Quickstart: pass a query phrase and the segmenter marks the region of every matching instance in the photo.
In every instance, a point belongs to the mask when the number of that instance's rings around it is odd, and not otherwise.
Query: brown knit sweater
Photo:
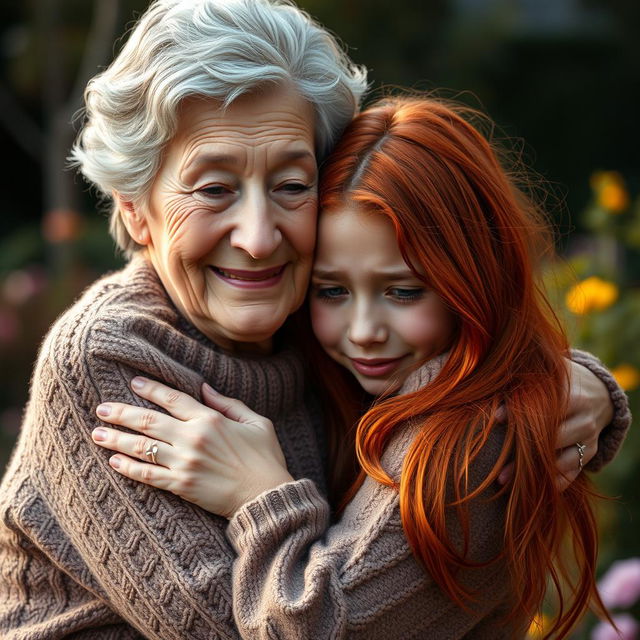
[[[260,359],[235,358],[221,352],[177,314],[151,266],[137,257],[127,268],[96,283],[57,323],[45,340],[34,375],[30,399],[21,435],[0,489],[0,637],[9,639],[94,638],[238,638],[232,610],[231,575],[234,552],[225,535],[227,522],[169,494],[128,480],[108,467],[109,452],[93,444],[89,433],[98,423],[94,408],[103,400],[144,403],[130,391],[129,380],[136,374],[150,375],[197,397],[203,379],[225,394],[237,397],[274,422],[292,476],[298,479],[258,498],[241,510],[228,527],[228,536],[239,553],[234,575],[234,608],[244,638],[365,638],[458,637],[466,628],[474,638],[495,637],[495,621],[507,601],[500,567],[473,579],[489,593],[489,603],[469,617],[451,606],[411,557],[400,525],[396,495],[368,479],[338,525],[327,530],[329,511],[323,495],[322,433],[304,395],[302,367],[296,355],[288,351]],[[473,514],[474,558],[494,553],[504,505],[498,502]],[[630,420],[623,395],[595,359],[584,356],[612,391],[618,413],[607,433],[601,464],[613,456]],[[412,433],[409,426],[384,455],[391,469],[397,469]],[[492,463],[495,448],[487,448],[487,460],[480,465]],[[308,561],[297,555],[311,551]]]
[[[227,534],[238,555],[234,568],[234,609],[239,631],[244,639],[317,640],[344,638],[368,640],[442,639],[513,640],[526,636],[527,621],[517,617],[505,625],[506,613],[511,612],[508,569],[503,561],[460,572],[457,577],[480,599],[466,612],[448,598],[414,558],[403,532],[397,491],[367,477],[338,522],[330,527],[329,506],[310,480],[293,481],[267,492],[242,507],[232,518]],[[502,549],[507,494],[496,497],[499,488],[496,483],[469,504],[469,543],[466,558],[473,563],[485,563],[497,557]],[[383,467],[398,482],[405,456],[420,427],[418,420],[397,431],[382,457]],[[505,427],[496,428],[469,470],[469,492],[478,487],[496,463],[502,447]],[[617,409],[613,424],[609,426],[595,466],[603,465],[614,454],[613,440],[619,445],[630,420],[627,403],[619,394],[614,397]],[[428,384],[440,370],[446,356],[441,356],[424,365],[407,380],[400,393],[410,393]],[[449,539],[458,550],[464,549],[464,537],[456,517],[448,518]],[[579,352],[575,355],[593,368],[601,367],[587,354]],[[607,380],[612,395],[619,393],[613,380]]]
[[[239,555],[234,567],[234,608],[239,631],[246,639],[315,640],[346,638],[367,640],[410,639],[514,639],[523,637],[522,621],[501,627],[496,621],[509,605],[508,576],[503,563],[467,572],[461,577],[468,588],[477,590],[482,600],[467,614],[447,597],[414,558],[402,530],[397,491],[367,478],[336,524],[329,527],[329,506],[311,481],[301,479],[266,492],[239,510],[231,521],[227,534]],[[484,562],[497,556],[501,547],[506,498],[489,500],[498,489],[492,486],[470,509],[470,538],[469,561]],[[382,458],[384,469],[398,481],[405,453],[417,433],[417,425],[410,424],[395,435]],[[470,470],[471,489],[478,485],[496,462],[504,434],[497,430]],[[440,370],[442,357],[427,364],[404,387],[404,392],[417,389],[416,380],[426,383]],[[449,528],[452,541],[461,550],[463,542],[461,531],[451,521]]]
[[[122,271],[98,281],[57,321],[43,344],[35,372],[23,429],[0,489],[0,637],[21,639],[82,638],[154,638],[159,640],[237,638],[231,606],[231,571],[233,552],[224,535],[228,522],[168,493],[128,480],[108,466],[109,452],[93,444],[90,431],[100,424],[94,409],[103,400],[143,403],[130,391],[129,382],[137,373],[159,379],[198,398],[203,379],[226,395],[237,397],[273,421],[293,478],[309,478],[322,489],[324,482],[317,423],[305,408],[303,367],[291,350],[257,360],[227,356],[183,320],[170,303],[153,269],[139,257]]]

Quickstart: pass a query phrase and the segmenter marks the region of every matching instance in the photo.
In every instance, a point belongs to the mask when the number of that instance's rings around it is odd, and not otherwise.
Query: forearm
[[[309,480],[288,483],[264,494],[242,508],[231,521],[227,533],[238,554],[234,570],[234,611],[240,635],[247,639],[312,640],[344,638],[391,639],[409,637],[413,634],[431,638],[462,638],[478,626],[504,601],[507,579],[504,568],[497,564],[472,574],[465,584],[490,597],[469,614],[454,604],[416,561],[410,550],[401,526],[397,496],[393,490],[368,480],[337,524],[328,526],[329,508]],[[486,551],[495,547],[500,536],[499,517],[495,519],[492,527],[484,527],[482,535],[475,537],[473,553]]]

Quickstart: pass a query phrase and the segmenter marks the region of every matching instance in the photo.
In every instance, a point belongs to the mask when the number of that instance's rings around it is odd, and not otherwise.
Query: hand
[[[557,467],[558,473],[557,482],[560,489],[564,490],[575,480],[581,471],[579,450],[577,444],[585,445],[582,463],[583,468],[597,453],[600,433],[613,419],[614,410],[608,390],[602,381],[585,367],[567,359],[570,384],[567,413],[558,433],[557,442]],[[502,470],[498,479],[501,484],[507,484],[513,473],[513,465],[509,464]]]
[[[97,409],[97,415],[105,422],[126,427],[143,435],[128,434],[119,430],[102,427],[95,429],[92,435],[96,444],[119,453],[110,459],[111,466],[124,476],[173,493],[213,513],[229,518],[244,504],[265,491],[292,480],[271,421],[255,413],[240,401],[223,396],[204,383],[203,397],[209,406],[204,405],[188,395],[172,389],[161,383],[138,377],[130,382],[135,393],[163,408],[170,414],[122,403],[103,403]],[[156,464],[150,463],[150,448],[157,443]]]

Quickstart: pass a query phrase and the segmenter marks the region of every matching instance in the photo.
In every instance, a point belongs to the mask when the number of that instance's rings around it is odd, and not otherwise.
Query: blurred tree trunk
[[[57,293],[62,296],[71,294],[65,290],[73,286],[69,282],[69,275],[73,262],[73,252],[72,247],[81,226],[81,192],[76,183],[76,173],[67,169],[67,157],[75,136],[73,121],[74,115],[82,105],[82,97],[87,81],[98,72],[100,66],[109,62],[117,23],[120,0],[94,0],[91,25],[88,30],[81,59],[72,78],[72,61],[65,59],[65,33],[61,19],[61,6],[64,0],[39,0],[38,20],[36,28],[43,64],[42,76],[43,134],[42,166],[44,214],[43,221],[43,232],[47,241],[49,268],[60,289]]]
[[[73,115],[81,106],[82,93],[87,82],[98,70],[99,65],[109,62],[118,16],[119,0],[94,0],[92,24],[88,32],[84,53],[74,80],[70,82],[68,62],[64,58],[63,33],[60,22],[61,0],[40,0],[39,22],[37,31],[41,45],[44,63],[42,87],[42,96],[45,134],[43,155],[44,197],[45,211],[60,209],[74,211],[79,211],[79,193],[72,173],[66,170],[66,158],[75,135],[72,123]]]

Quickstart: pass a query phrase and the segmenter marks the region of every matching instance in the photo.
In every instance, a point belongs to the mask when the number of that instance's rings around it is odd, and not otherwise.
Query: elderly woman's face
[[[230,350],[245,346],[269,349],[272,335],[304,300],[314,251],[317,204],[317,170],[314,149],[314,114],[311,106],[290,89],[276,88],[264,93],[243,96],[222,112],[219,103],[211,99],[190,99],[182,106],[179,131],[168,147],[143,213],[144,222],[143,239],[152,261],[171,298],[186,318],[216,343]]]

